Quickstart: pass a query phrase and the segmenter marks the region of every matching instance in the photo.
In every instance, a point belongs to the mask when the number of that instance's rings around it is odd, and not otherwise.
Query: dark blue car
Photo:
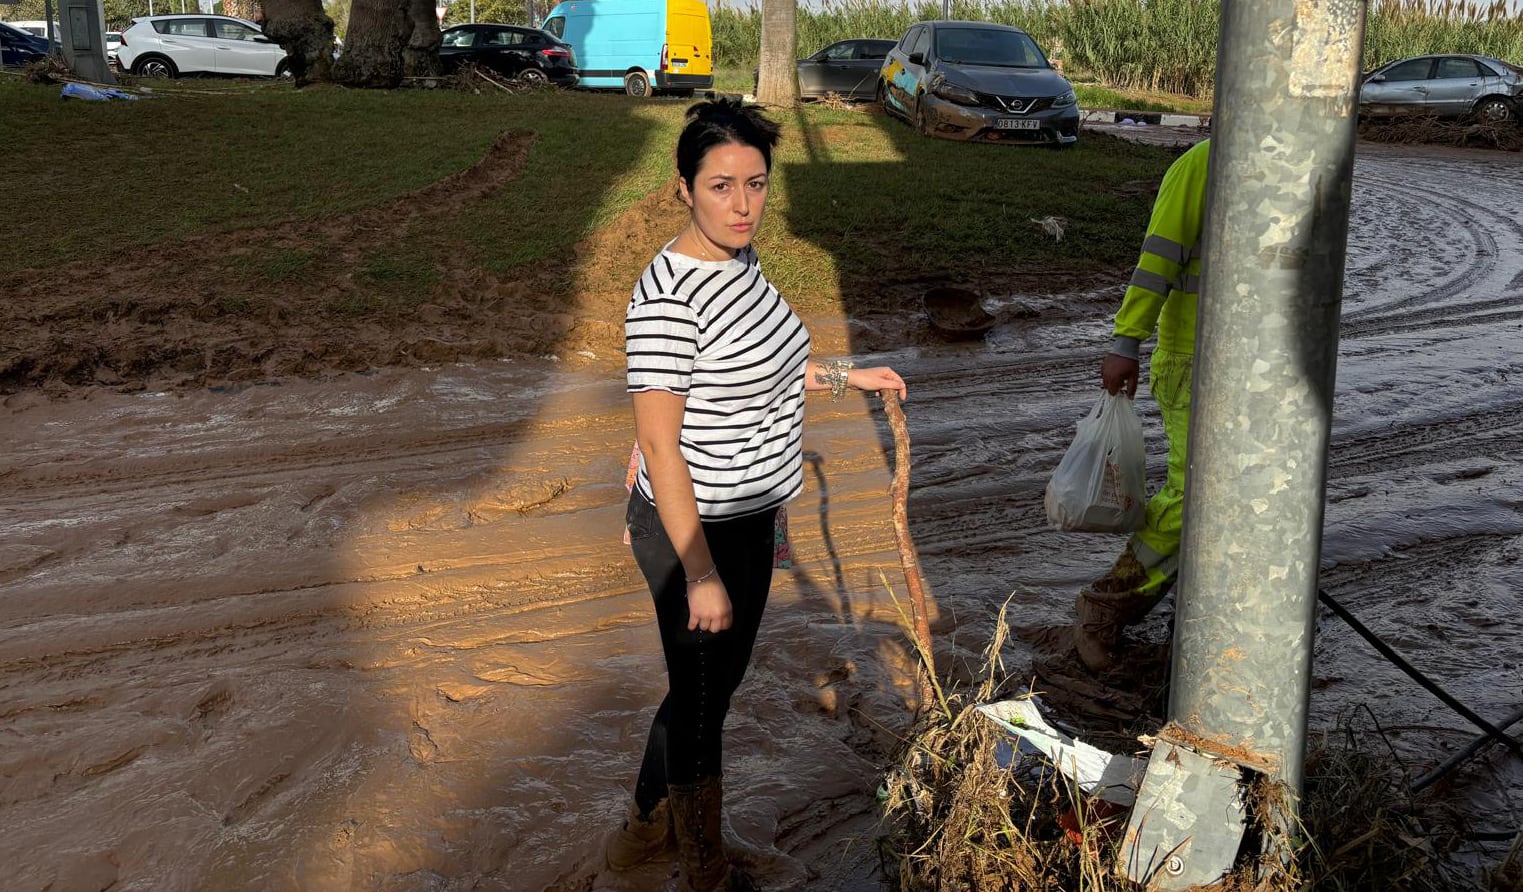
[[[24,65],[47,54],[48,42],[46,38],[36,36],[0,21],[0,67],[16,67]]]

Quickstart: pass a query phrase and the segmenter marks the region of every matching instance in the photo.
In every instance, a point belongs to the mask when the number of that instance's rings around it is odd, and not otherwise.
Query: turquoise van
[[[579,87],[598,89],[620,89],[632,96],[647,96],[657,92],[690,97],[695,90],[707,90],[713,87],[712,32],[706,0],[567,0],[554,6],[540,27],[572,46],[580,74]]]

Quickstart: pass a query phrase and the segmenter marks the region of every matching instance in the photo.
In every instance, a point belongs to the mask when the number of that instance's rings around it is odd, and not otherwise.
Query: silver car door
[[[1398,62],[1376,72],[1361,88],[1360,101],[1361,110],[1378,114],[1409,113],[1420,113],[1425,107],[1434,60],[1429,56]]]
[[[1427,108],[1443,116],[1456,117],[1468,114],[1474,104],[1486,91],[1479,64],[1472,59],[1460,57],[1443,57],[1438,60],[1433,78],[1429,82],[1429,91],[1427,95]]]

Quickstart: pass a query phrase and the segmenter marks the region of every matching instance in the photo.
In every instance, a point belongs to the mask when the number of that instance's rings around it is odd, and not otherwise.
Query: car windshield
[[[945,28],[937,30],[936,56],[945,63],[1026,68],[1049,68],[1045,57],[1032,39],[1025,33],[1000,29]]]

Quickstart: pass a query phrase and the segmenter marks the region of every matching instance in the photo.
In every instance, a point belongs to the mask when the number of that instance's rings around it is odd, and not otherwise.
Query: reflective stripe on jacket
[[[1162,181],[1155,203],[1140,257],[1115,320],[1116,352],[1135,357],[1137,345],[1158,332],[1158,349],[1193,355],[1202,249],[1201,241],[1206,199],[1209,143],[1206,139],[1190,149],[1170,166]]]

